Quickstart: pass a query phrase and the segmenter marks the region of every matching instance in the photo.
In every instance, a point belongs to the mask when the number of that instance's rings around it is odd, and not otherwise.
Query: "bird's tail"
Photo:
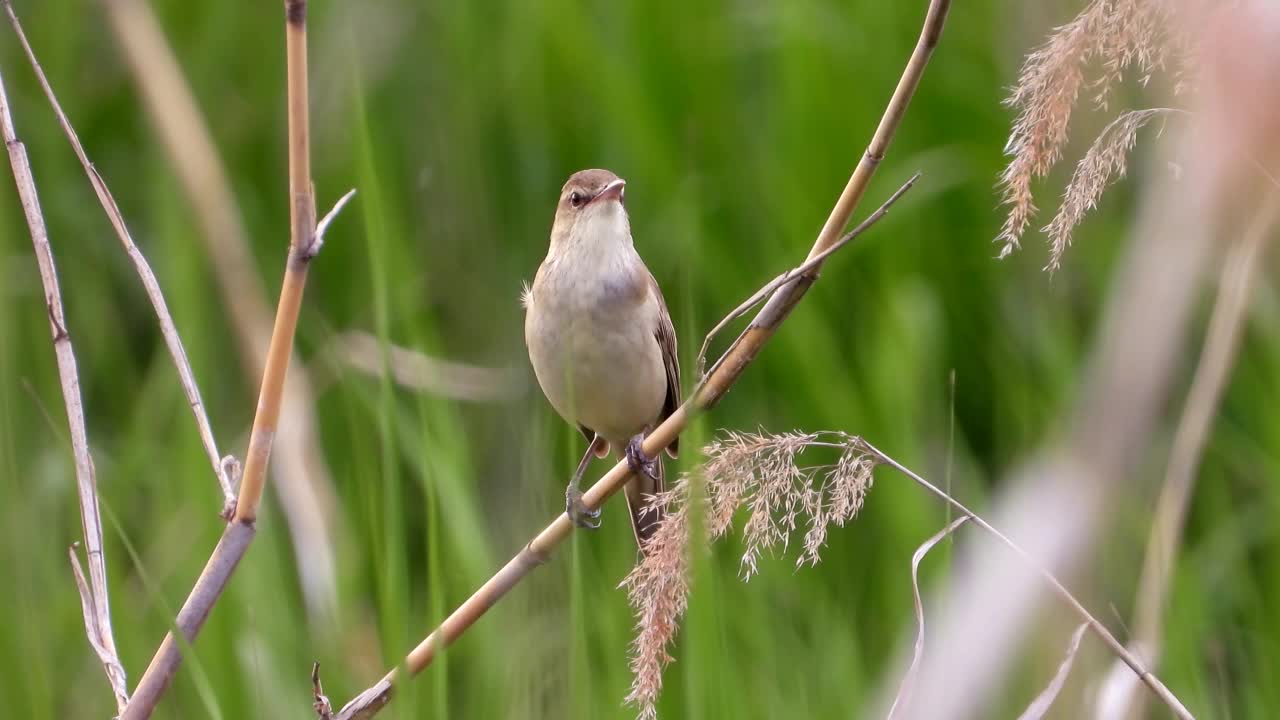
[[[639,473],[628,482],[625,488],[626,497],[635,536],[640,549],[647,554],[649,540],[655,533],[662,519],[662,514],[657,508],[650,505],[653,495],[663,492],[665,488],[663,463],[660,455],[652,463],[653,477],[651,478]]]

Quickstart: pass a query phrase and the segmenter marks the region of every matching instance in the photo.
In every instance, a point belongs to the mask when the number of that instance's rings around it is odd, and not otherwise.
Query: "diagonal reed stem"
[[[668,446],[697,414],[713,407],[729,390],[816,280],[821,262],[795,280],[781,285],[744,331],[698,385],[688,400],[647,436],[642,447],[646,455],[654,456]],[[872,138],[806,259],[815,259],[840,239],[899,126],[940,37],[951,4],[949,0],[930,0],[919,39]],[[572,532],[573,524],[563,513],[534,538],[407,655],[402,666],[412,675],[420,672],[432,662],[438,650],[451,644],[532,570],[543,563]],[[393,687],[402,674],[398,667],[344,706],[334,717],[338,720],[372,717],[391,700]],[[624,486],[631,474],[625,461],[618,463],[582,496],[587,508],[595,509]]]

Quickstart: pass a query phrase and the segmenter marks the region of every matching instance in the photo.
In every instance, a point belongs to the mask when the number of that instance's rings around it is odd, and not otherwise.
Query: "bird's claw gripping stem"
[[[582,499],[583,493],[576,485],[572,484],[566,488],[566,513],[576,527],[593,530],[599,528],[601,523],[599,519],[601,512],[598,508],[593,510],[586,506]]]
[[[642,445],[645,436],[643,432],[632,437],[625,449],[625,454],[630,470],[634,473],[656,481],[656,457],[649,457],[644,453]]]

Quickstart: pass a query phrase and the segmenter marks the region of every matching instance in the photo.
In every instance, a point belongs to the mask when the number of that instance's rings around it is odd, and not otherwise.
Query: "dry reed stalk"
[[[1261,269],[1259,258],[1280,214],[1280,198],[1273,194],[1240,239],[1232,245],[1224,261],[1205,340],[1175,433],[1162,487],[1155,510],[1137,590],[1130,647],[1153,667],[1158,665],[1162,650],[1163,621],[1172,573],[1197,473],[1241,341],[1251,293]],[[1131,676],[1113,669],[1108,673],[1098,697],[1097,717],[1109,720],[1144,717],[1147,697],[1133,692]]]
[[[267,464],[280,413],[280,404],[310,262],[321,248],[317,238],[315,201],[310,172],[310,142],[306,37],[306,0],[285,0],[289,167],[290,229],[289,251],[259,397],[234,519],[236,523],[249,524],[255,522],[265,484]]]
[[[264,373],[272,325],[272,308],[259,274],[231,185],[206,122],[150,4],[142,0],[102,0],[110,26],[129,65],[153,125],[194,213],[222,301],[235,334],[243,373],[256,390]],[[332,529],[341,525],[331,475],[322,452],[315,415],[315,393],[306,365],[294,359],[286,376],[279,432],[273,443],[272,465],[274,484],[289,531],[301,587],[309,615],[317,622],[331,621],[337,609],[336,559],[338,537]]]
[[[642,446],[645,454],[653,455],[665,449],[686,426],[693,415],[714,407],[768,341],[815,280],[821,265],[776,290],[748,327],[704,377],[684,404],[648,435]],[[809,254],[808,260],[819,256],[840,239],[899,126],[941,34],[951,0],[930,0],[918,41],[873,136]],[[450,645],[531,571],[543,562],[572,532],[572,522],[562,513],[407,655],[402,666],[411,675],[419,673],[432,662],[438,650]],[[401,677],[399,666],[349,702],[334,716],[338,720],[372,717],[391,700],[394,683]],[[627,462],[620,462],[584,493],[583,500],[588,508],[595,509],[624,486],[630,475]]]
[[[323,244],[323,230],[352,194],[344,196],[320,225],[316,225],[314,196],[310,175],[306,40],[306,0],[285,0],[288,113],[289,117],[289,180],[291,228],[289,250],[277,313],[234,516],[178,615],[176,626],[183,636],[181,643],[169,631],[142,678],[122,719],[139,720],[150,717],[181,662],[180,644],[192,643],[254,537],[256,517],[265,483],[267,466],[280,412],[281,400],[308,268]]]
[[[235,501],[234,482],[228,470],[234,463],[234,458],[220,455],[212,430],[189,360],[157,279],[144,255],[134,242],[127,228],[122,214],[105,182],[88,157],[38,61],[9,0],[4,0],[5,9],[11,24],[64,133],[81,164],[110,222],[141,280],[146,294],[157,316],[162,335],[178,373],[180,381],[195,419],[202,443],[222,492],[224,505],[223,512],[228,518]]]
[[[1018,720],[1041,720],[1048,712],[1064,685],[1072,667],[1083,637],[1084,632],[1088,629],[1088,623],[1081,625],[1073,632],[1065,655],[1049,685],[1037,696],[1023,713],[1019,716]]]
[[[123,711],[129,701],[126,674],[117,652],[111,622],[105,555],[94,465],[89,448],[75,355],[67,325],[54,259],[31,168],[24,144],[18,138],[2,79],[0,79],[0,132],[5,142],[16,185],[30,233],[45,295],[46,307],[73,450],[85,549],[89,568],[89,582],[85,582],[74,547],[69,550],[72,568],[80,595],[88,639],[103,665],[119,710]]]

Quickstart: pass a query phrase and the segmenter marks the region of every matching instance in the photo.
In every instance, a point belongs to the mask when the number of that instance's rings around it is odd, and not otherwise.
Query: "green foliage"
[[[376,679],[562,508],[562,488],[583,445],[538,393],[524,355],[519,288],[541,261],[558,187],[574,169],[605,166],[625,177],[637,246],[666,290],[688,369],[704,332],[753,289],[803,258],[870,135],[916,38],[924,3],[522,2],[318,1],[311,8],[315,181],[322,210],[353,184],[361,192],[334,225],[311,275],[295,357],[335,379],[319,389],[317,420],[339,498],[337,616],[308,618],[290,537],[278,497],[268,494],[257,539],[157,714],[165,718],[311,718],[308,667],[318,658],[328,694],[340,703]],[[686,434],[683,468],[717,428],[834,429],[860,434],[938,482],[952,461],[956,494],[978,509],[1001,476],[1059,429],[1084,362],[1131,205],[1119,194],[1082,227],[1061,271],[1050,281],[1037,243],[1003,263],[993,260],[999,219],[993,187],[1010,118],[998,102],[1032,36],[1008,41],[1021,7],[994,2],[961,3],[863,208],[864,215],[917,169],[924,179],[877,228],[829,263],[820,282],[737,387]],[[219,536],[219,495],[149,306],[7,27],[0,60],[21,137],[29,146],[67,304],[103,504],[116,636],[134,683]],[[914,547],[944,524],[944,508],[909,483],[882,470],[857,522],[833,535],[821,566],[793,572],[790,557],[771,560],[744,586],[732,539],[695,562],[694,595],[661,705],[664,718],[853,717],[867,708],[896,650],[914,634],[908,562]],[[7,577],[0,645],[0,694],[10,715],[34,719],[108,716],[112,699],[85,636],[65,548],[80,537],[72,462],[42,295],[30,244],[6,169],[0,200],[0,563]],[[1280,666],[1277,422],[1274,371],[1280,339],[1272,321],[1251,334],[1206,459],[1172,598],[1166,681],[1203,717],[1268,717],[1280,701],[1273,681]],[[60,98],[166,290],[224,451],[242,454],[258,383],[243,373],[239,348],[194,218],[99,4],[16,3]],[[624,718],[632,619],[618,584],[635,558],[622,504],[612,503],[598,533],[580,533],[399,696],[387,718]],[[228,166],[262,280],[275,297],[288,235],[282,9],[272,4],[156,2],[157,10]],[[333,366],[319,352],[346,328],[451,360],[521,371],[525,392],[503,403],[459,403]],[[1122,532],[1094,571],[1093,606],[1127,615],[1149,511],[1121,512]],[[1029,650],[1032,670],[1011,678],[1000,706],[1014,712],[1049,678],[1067,632]],[[954,458],[947,458],[951,369],[956,369]],[[924,581],[936,588],[947,553],[926,560]]]

